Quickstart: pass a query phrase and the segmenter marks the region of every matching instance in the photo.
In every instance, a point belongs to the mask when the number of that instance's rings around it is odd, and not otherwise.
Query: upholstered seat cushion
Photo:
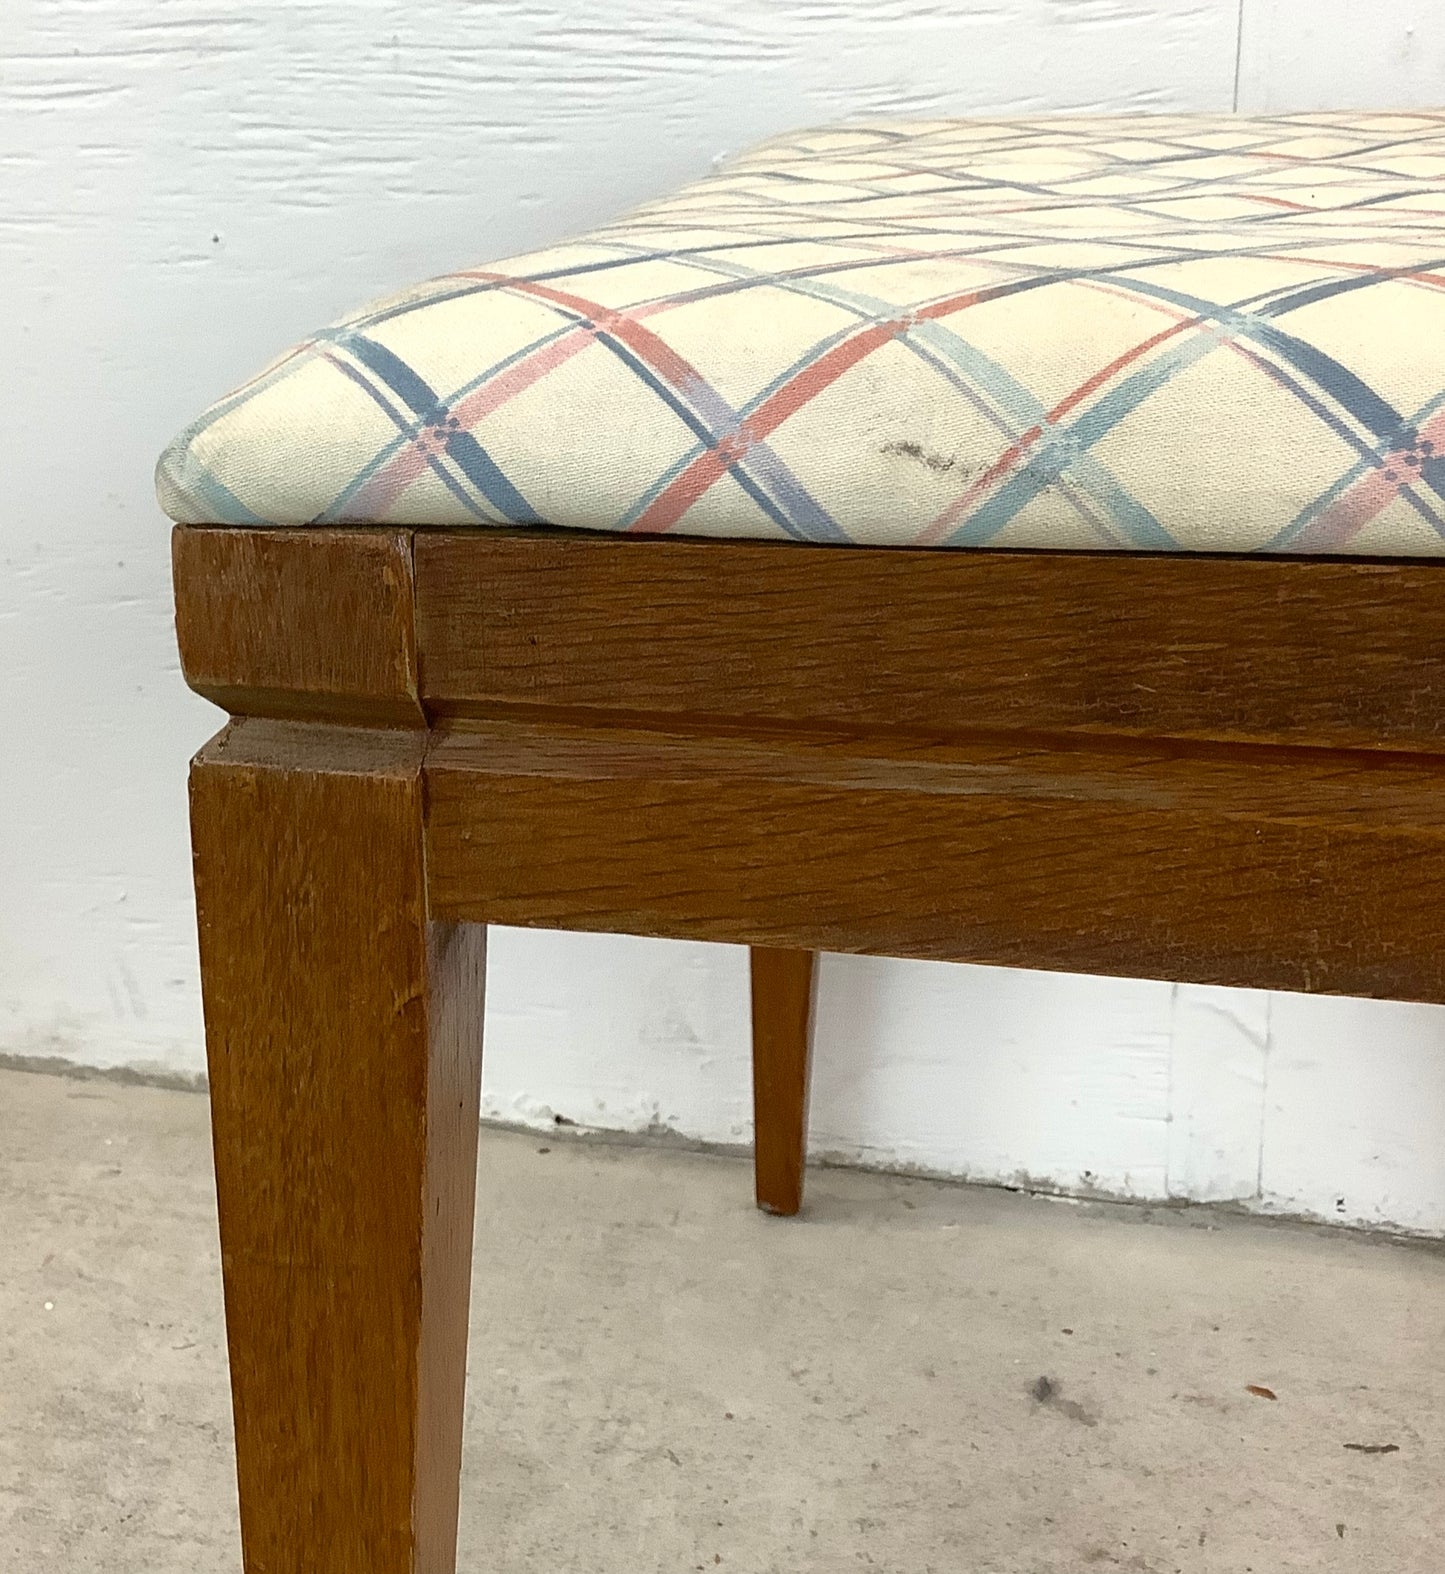
[[[774,140],[677,193],[563,246],[436,278],[315,334],[201,417],[168,448],[157,471],[161,505],[180,522],[316,524],[367,521],[446,525],[543,522],[581,528],[913,545],[1445,555],[1445,114],[1311,114],[1263,119],[1170,117],[874,124],[811,131]]]

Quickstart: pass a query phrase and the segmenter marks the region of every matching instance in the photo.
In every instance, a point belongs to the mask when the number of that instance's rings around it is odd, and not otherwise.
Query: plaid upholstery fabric
[[[905,545],[1445,555],[1445,113],[932,122],[829,128],[773,140],[703,180],[566,245],[435,279],[314,335],[188,427],[162,457],[157,478],[163,508],[181,522],[516,524]]]

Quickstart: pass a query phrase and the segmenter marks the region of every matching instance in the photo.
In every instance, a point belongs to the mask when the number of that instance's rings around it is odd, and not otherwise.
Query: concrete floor
[[[758,1574],[1092,1574],[1266,1574],[1326,1570],[1434,1574],[1445,1537],[1445,1253],[1208,1213],[1068,1205],[982,1190],[830,1170],[813,1174],[806,1221],[765,1220],[749,1207],[748,1172],[739,1160],[493,1133],[483,1138],[460,1565],[463,1574],[641,1574],[723,1568]],[[0,1569],[206,1574],[239,1567],[205,1099],[194,1094],[0,1071]]]

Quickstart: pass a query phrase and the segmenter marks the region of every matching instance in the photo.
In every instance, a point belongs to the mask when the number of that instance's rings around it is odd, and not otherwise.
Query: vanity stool
[[[187,681],[234,718],[193,762],[192,822],[245,1562],[248,1574],[452,1574],[455,1553],[487,923],[628,932],[751,945],[759,1201],[787,1214],[800,1200],[814,952],[826,949],[1445,1002],[1445,341],[1445,121],[1434,115],[1309,116],[951,121],[835,127],[775,140],[675,195],[556,249],[439,277],[310,337],[189,427],[160,460],[159,499],[173,519],[178,634]]]

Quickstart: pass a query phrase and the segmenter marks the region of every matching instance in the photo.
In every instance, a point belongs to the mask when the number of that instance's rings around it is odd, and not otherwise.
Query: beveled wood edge
[[[429,751],[429,735],[420,728],[389,728],[342,722],[335,723],[284,717],[244,716],[232,718],[197,751],[191,765],[292,769],[324,774],[413,779],[422,773]]]
[[[171,535],[177,635],[184,678],[190,687],[234,715],[315,720],[343,724],[425,727],[427,719],[421,703],[411,530],[395,527],[277,529],[177,526]]]
[[[837,547],[802,551],[802,543],[635,537],[557,529],[176,526],[173,537],[177,632],[186,682],[232,714],[422,728],[455,718],[548,717],[594,725],[792,732],[797,728],[961,737],[998,733],[1445,754],[1445,644],[1445,563],[1422,560]],[[1272,609],[1287,591],[1294,607],[1280,624],[1296,643],[1271,646]],[[887,642],[902,630],[901,677],[888,678]],[[1222,626],[1229,613],[1250,618],[1244,633]],[[876,675],[829,677],[872,661]],[[978,666],[964,681],[938,668]],[[920,656],[907,644],[916,621]]]

